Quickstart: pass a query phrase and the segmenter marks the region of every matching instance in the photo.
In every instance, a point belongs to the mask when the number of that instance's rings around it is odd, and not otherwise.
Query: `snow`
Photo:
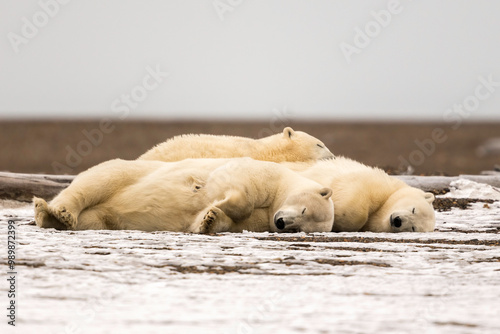
[[[252,233],[209,235],[196,235],[165,232],[149,233],[137,231],[58,231],[34,227],[32,205],[11,201],[0,201],[0,230],[2,234],[2,263],[5,273],[7,223],[9,219],[16,221],[17,254],[17,314],[16,329],[8,325],[3,315],[2,333],[171,333],[449,333],[500,333],[500,204],[496,188],[466,180],[458,180],[444,197],[486,198],[498,200],[486,206],[483,202],[474,203],[466,210],[454,208],[450,211],[436,212],[437,225],[435,233],[334,233],[294,234]],[[2,279],[0,305],[4,311],[7,306],[7,281]]]
[[[442,196],[444,197],[459,198],[466,198],[487,199],[500,200],[500,189],[492,186],[475,182],[471,180],[465,179],[458,179],[450,183],[450,192]]]

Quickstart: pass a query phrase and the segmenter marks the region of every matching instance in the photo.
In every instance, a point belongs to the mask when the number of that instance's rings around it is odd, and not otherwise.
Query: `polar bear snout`
[[[393,232],[415,232],[416,228],[414,223],[411,218],[410,214],[406,212],[395,212],[391,214],[389,219],[392,231]]]
[[[396,216],[394,217],[391,215],[390,221],[392,226],[397,227],[395,228],[400,228],[402,224],[402,220],[400,216]]]
[[[300,224],[295,224],[297,223],[294,215],[289,212],[281,211],[279,211],[275,214],[274,219],[274,224],[280,233],[281,232],[298,232],[301,230],[299,227]]]
[[[282,217],[276,219],[276,216],[275,218],[275,222],[274,220],[275,225],[279,230],[283,230],[285,227],[285,223],[283,218],[280,218]]]
[[[283,231],[290,222],[291,224],[289,217],[287,217],[288,215],[283,211],[279,211],[275,214],[274,219],[274,223],[276,227],[279,231]]]
[[[326,148],[327,152],[323,152],[323,153],[319,159],[320,160],[331,160],[335,159],[335,155],[332,153],[327,149]]]

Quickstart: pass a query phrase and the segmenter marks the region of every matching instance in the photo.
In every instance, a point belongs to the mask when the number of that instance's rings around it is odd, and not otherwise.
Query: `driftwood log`
[[[18,173],[0,172],[0,199],[8,199],[28,202],[32,201],[33,196],[40,197],[49,200],[56,196],[60,191],[69,186],[75,176],[71,175],[22,174]],[[450,183],[461,178],[468,179],[480,183],[488,184],[495,187],[500,187],[500,173],[496,172],[492,172],[484,175],[462,175],[453,177],[437,176],[395,176],[409,185],[426,191],[435,190],[442,190],[450,187]]]
[[[28,202],[32,201],[33,196],[40,197],[49,200],[56,196],[58,193],[69,185],[75,176],[69,175],[54,175],[32,174],[25,174],[4,172],[0,172],[0,199],[8,199]]]

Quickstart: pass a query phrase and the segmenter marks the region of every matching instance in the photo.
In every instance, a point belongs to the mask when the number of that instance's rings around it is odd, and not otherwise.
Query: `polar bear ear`
[[[427,191],[424,195],[424,197],[430,205],[434,201],[435,197],[432,193],[428,192]]]
[[[294,130],[290,127],[286,127],[285,129],[284,127],[283,133],[284,137],[288,139],[291,139],[294,134],[295,134]]]
[[[328,188],[325,187],[320,190],[320,194],[323,198],[328,199],[332,196],[332,189]]]

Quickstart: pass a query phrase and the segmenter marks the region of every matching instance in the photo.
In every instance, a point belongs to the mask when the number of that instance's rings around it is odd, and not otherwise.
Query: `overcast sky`
[[[349,119],[450,120],[457,118],[472,120],[491,119],[500,120],[500,10],[499,0],[392,0],[388,1],[358,0],[23,0],[0,0],[0,115],[1,119],[24,117],[119,117],[123,119],[148,118],[174,119],[205,118],[267,119],[271,117],[294,117],[298,119]]]

